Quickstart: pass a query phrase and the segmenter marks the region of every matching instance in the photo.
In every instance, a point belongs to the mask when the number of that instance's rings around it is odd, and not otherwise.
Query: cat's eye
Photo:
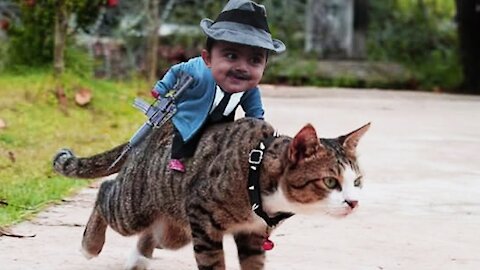
[[[362,176],[358,177],[354,182],[354,186],[356,187],[359,187],[361,185],[362,181],[360,180],[362,180]]]
[[[324,180],[323,181],[326,187],[330,189],[336,189],[338,187],[338,183],[337,179],[336,179],[333,177],[326,177],[322,179]]]

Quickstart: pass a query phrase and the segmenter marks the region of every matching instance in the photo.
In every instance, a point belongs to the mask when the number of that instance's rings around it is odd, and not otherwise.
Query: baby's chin
[[[224,83],[223,84],[219,83],[218,84],[222,89],[224,91],[228,93],[236,93],[243,92],[247,90],[251,89],[257,86],[258,85],[253,85],[252,87],[252,84],[245,82],[247,81],[238,80],[238,82],[234,82]]]

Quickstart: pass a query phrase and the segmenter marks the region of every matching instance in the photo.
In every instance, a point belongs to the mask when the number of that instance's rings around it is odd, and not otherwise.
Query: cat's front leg
[[[237,250],[240,264],[242,270],[257,270],[264,269],[265,257],[265,252],[262,247],[264,239],[264,237],[258,234],[245,232],[246,233],[238,233],[234,235],[234,239],[237,246]]]
[[[225,270],[225,263],[223,247],[223,232],[211,224],[212,217],[206,211],[202,213],[197,213],[189,215],[189,218],[192,235],[193,247],[198,268],[202,270]]]

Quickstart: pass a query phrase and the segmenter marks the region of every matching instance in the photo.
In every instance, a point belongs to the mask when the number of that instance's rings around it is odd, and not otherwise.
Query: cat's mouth
[[[343,210],[338,209],[338,210],[331,211],[333,210],[327,211],[327,214],[333,217],[337,218],[341,218],[349,216],[355,210],[349,209],[341,209]]]
[[[345,217],[355,212],[358,207],[358,201],[355,201],[355,203],[347,202],[347,200],[344,204],[344,205],[327,210],[327,214],[332,216],[340,218]]]

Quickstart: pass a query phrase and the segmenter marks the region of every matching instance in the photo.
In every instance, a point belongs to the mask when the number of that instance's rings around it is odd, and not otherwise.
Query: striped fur
[[[272,135],[275,129],[266,122],[256,119],[244,118],[232,123],[223,124],[212,127],[204,134],[193,158],[185,162],[188,171],[183,174],[168,170],[166,166],[170,156],[171,128],[155,132],[113,169],[106,172],[107,165],[115,160],[123,146],[89,158],[77,158],[68,150],[61,150],[54,159],[54,167],[59,173],[72,177],[91,178],[120,171],[115,180],[105,181],[100,188],[95,205],[85,230],[82,245],[86,255],[92,257],[99,255],[105,240],[105,229],[109,226],[124,236],[139,234],[139,238],[134,256],[130,259],[127,268],[132,269],[145,269],[144,259],[151,258],[154,248],[178,249],[193,241],[195,256],[199,269],[225,269],[222,241],[224,234],[232,233],[238,248],[238,254],[242,269],[264,269],[265,254],[261,247],[266,229],[265,223],[251,211],[247,190],[248,154],[260,141]],[[355,156],[355,148],[359,139],[368,129],[367,125],[345,136],[334,139],[319,139],[312,125],[307,125],[293,138],[286,136],[277,137],[265,153],[261,174],[261,184],[265,210],[270,214],[280,211],[301,212],[328,201],[331,194],[340,192],[343,181],[343,172],[348,169],[353,172],[356,181],[361,175]],[[323,181],[327,177],[335,178],[339,187],[328,188]],[[353,209],[351,202],[343,201],[339,203],[345,211]]]

